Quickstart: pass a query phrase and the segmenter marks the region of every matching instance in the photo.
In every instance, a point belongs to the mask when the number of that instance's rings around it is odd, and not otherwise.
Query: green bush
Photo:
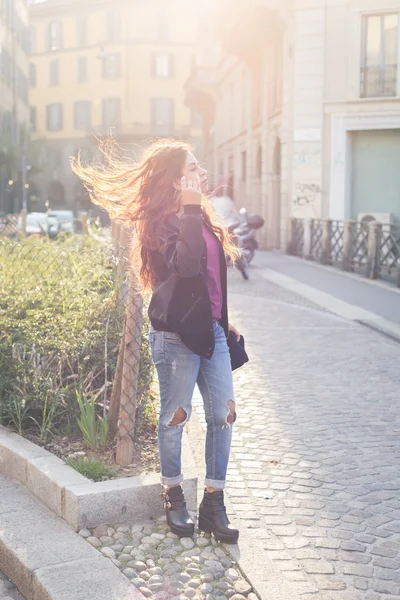
[[[55,431],[70,434],[78,432],[77,421],[80,415],[75,392],[94,398],[98,415],[103,413],[102,403],[105,395],[110,398],[119,347],[125,308],[121,298],[121,287],[113,254],[108,247],[86,236],[72,236],[55,241],[44,238],[29,238],[18,241],[0,240],[0,422],[13,426],[20,432],[34,424],[43,440]],[[153,377],[146,332],[148,324],[145,318],[142,341],[142,360],[139,383],[140,392],[139,409],[146,406],[149,384]]]

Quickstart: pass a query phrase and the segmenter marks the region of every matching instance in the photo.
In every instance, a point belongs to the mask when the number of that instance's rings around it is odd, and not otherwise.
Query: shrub
[[[21,432],[33,423],[43,440],[56,431],[78,432],[77,421],[80,415],[75,392],[93,399],[98,414],[103,412],[104,397],[109,400],[117,360],[125,308],[120,300],[123,283],[118,276],[116,263],[110,248],[86,236],[73,236],[54,241],[44,238],[15,241],[0,239],[0,387],[0,422],[11,425]],[[137,406],[146,406],[149,382],[153,378],[146,332],[148,324],[145,318],[142,341],[142,358],[139,385],[141,395]]]

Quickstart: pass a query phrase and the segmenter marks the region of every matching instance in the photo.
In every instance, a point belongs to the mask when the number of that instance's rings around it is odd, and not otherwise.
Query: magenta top
[[[211,302],[212,316],[215,319],[220,319],[222,316],[222,309],[223,299],[220,275],[220,252],[219,243],[214,234],[205,227],[203,229],[203,234],[207,247],[207,284]]]

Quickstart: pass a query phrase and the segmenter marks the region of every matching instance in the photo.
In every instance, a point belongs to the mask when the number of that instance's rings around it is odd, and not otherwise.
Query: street
[[[238,272],[232,272],[230,286],[231,320],[245,336],[250,362],[235,374],[238,417],[235,427],[227,490],[230,502],[243,527],[249,528],[252,535],[261,540],[267,556],[272,559],[284,577],[294,584],[301,598],[344,600],[373,600],[400,597],[400,500],[397,493],[400,488],[400,417],[398,409],[400,378],[399,368],[400,348],[397,343],[356,323],[347,321],[260,277],[261,266],[251,271],[250,282],[242,281]],[[201,405],[196,394],[195,408],[203,420]]]

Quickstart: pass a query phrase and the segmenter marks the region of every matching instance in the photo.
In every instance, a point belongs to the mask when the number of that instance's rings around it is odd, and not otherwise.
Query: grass
[[[105,477],[109,479],[116,476],[116,471],[112,468],[105,465],[103,461],[84,457],[81,457],[77,459],[67,459],[66,464],[74,469],[87,478],[95,482],[103,480]]]

